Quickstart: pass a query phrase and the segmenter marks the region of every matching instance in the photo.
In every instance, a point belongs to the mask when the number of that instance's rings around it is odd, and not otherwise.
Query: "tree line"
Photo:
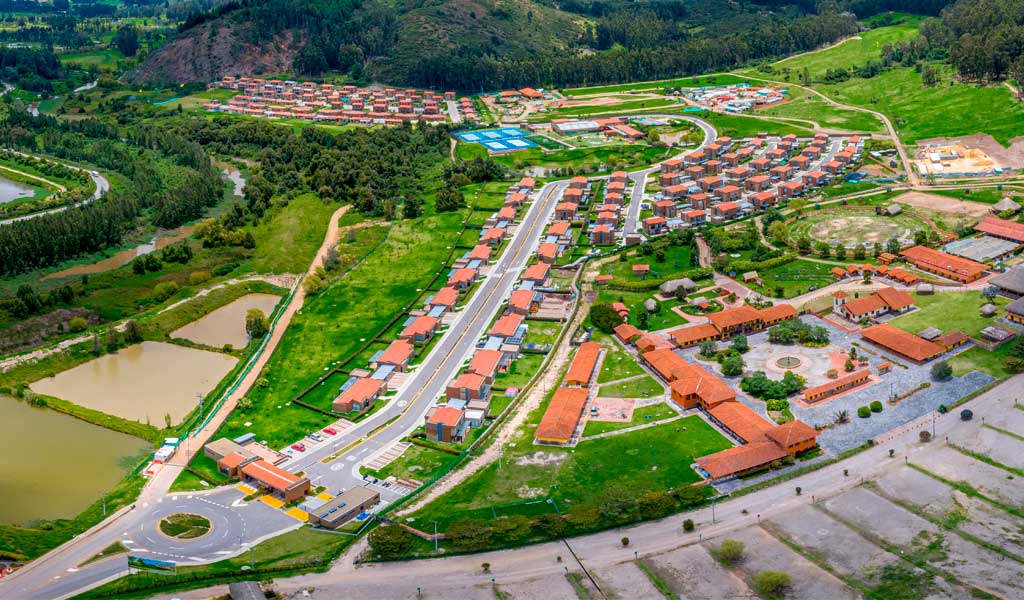
[[[948,53],[950,62],[962,77],[974,80],[1003,80],[1009,78],[1019,82],[1024,81],[1024,0],[958,0],[941,12],[941,19],[929,19],[921,24],[920,33],[923,43],[929,48]]]

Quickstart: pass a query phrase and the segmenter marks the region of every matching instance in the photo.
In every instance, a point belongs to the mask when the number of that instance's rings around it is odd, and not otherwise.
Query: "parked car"
[[[324,438],[318,434],[314,432],[307,435],[308,438],[314,441],[319,442],[323,441]]]
[[[300,443],[295,443],[291,445],[291,448],[299,452],[304,452],[306,448],[304,444]]]
[[[322,430],[323,432],[324,433],[332,436],[337,434],[337,430],[331,427],[327,427]]]

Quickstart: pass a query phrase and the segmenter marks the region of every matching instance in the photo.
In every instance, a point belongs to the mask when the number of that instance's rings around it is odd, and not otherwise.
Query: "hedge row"
[[[779,257],[762,261],[754,261],[742,260],[729,263],[729,269],[738,272],[744,272],[762,270],[766,270],[780,266],[791,262],[797,258],[796,253],[788,253]]]

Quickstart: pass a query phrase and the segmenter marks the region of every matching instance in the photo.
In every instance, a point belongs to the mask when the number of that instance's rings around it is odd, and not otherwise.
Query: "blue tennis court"
[[[500,128],[496,129],[491,129],[460,133],[456,134],[456,137],[463,142],[472,143],[484,143],[490,141],[504,141],[512,139],[525,138],[529,133],[517,128]]]
[[[518,150],[524,150],[536,146],[536,144],[528,140],[517,138],[511,138],[503,140],[492,140],[480,142],[487,149],[494,152],[498,152]]]

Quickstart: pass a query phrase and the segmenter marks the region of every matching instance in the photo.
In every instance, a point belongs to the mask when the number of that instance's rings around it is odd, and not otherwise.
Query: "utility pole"
[[[438,543],[438,529],[437,531],[438,522],[436,521],[432,521],[432,522],[434,526],[434,537],[435,552],[436,554],[439,550]]]
[[[711,503],[712,513],[712,518],[714,524],[716,522],[715,507],[715,497],[712,497]]]

